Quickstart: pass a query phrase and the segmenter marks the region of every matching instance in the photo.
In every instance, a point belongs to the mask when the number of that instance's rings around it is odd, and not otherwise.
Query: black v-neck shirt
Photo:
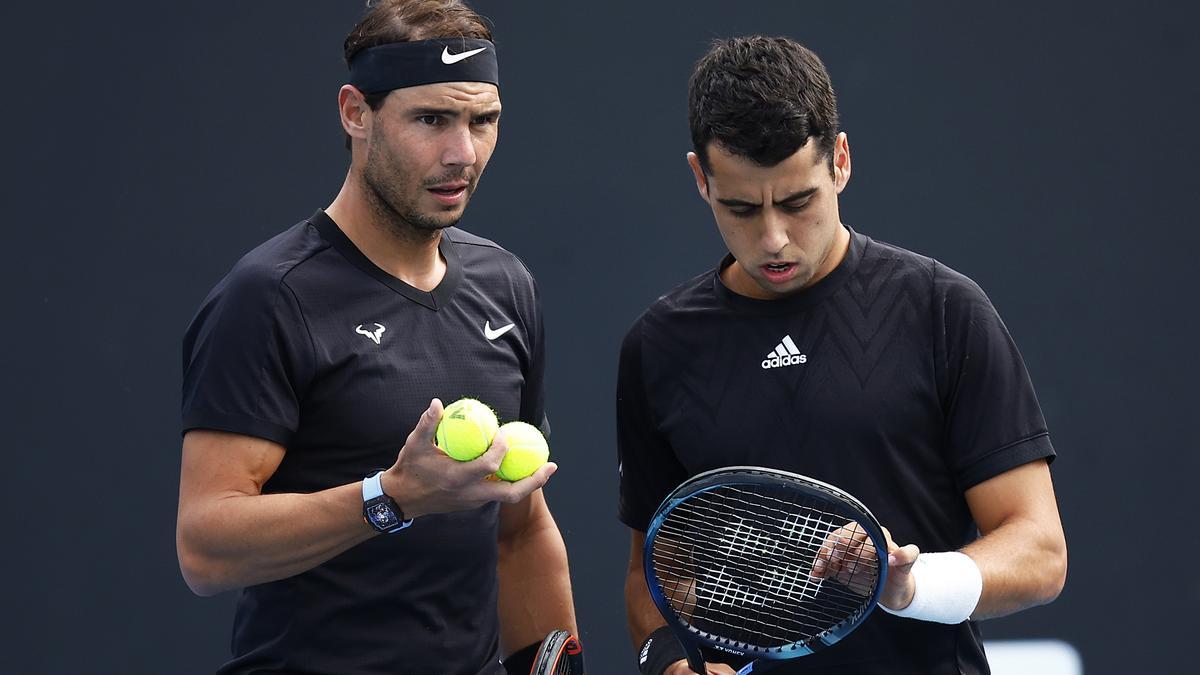
[[[456,228],[443,230],[439,248],[448,270],[433,291],[418,290],[374,265],[322,210],[247,253],[209,294],[187,330],[183,345],[183,430],[214,429],[264,438],[283,445],[287,453],[263,493],[309,493],[362,480],[372,469],[392,466],[406,438],[433,396],[446,403],[467,395],[492,405],[502,421],[523,420],[548,430],[543,401],[544,344],[539,299],[532,275],[517,258],[492,242]],[[360,674],[437,673],[470,675],[503,673],[498,661],[496,546],[498,507],[492,504],[471,511],[422,517],[401,533],[375,537],[302,574],[244,589],[238,603],[232,642],[233,658],[219,672]]]

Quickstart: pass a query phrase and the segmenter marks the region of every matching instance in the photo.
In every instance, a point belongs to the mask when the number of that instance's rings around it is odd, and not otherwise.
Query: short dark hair
[[[773,166],[791,156],[811,138],[816,139],[819,156],[828,157],[832,171],[833,148],[839,131],[836,98],[825,66],[813,52],[793,40],[781,37],[747,36],[715,41],[709,51],[696,63],[689,82],[689,123],[694,149],[705,172],[709,171],[708,146],[713,140],[729,153],[747,158],[762,166]]]
[[[386,44],[444,38],[457,38],[493,40],[491,29],[485,19],[460,0],[367,0],[367,11],[346,37],[343,47],[343,54],[347,67],[355,54],[364,49]],[[370,110],[377,110],[389,92],[376,92],[363,95]],[[347,134],[345,146],[350,147],[350,139]]]

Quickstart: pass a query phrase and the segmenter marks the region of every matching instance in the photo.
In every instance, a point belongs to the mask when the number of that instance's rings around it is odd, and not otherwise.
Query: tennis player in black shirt
[[[719,41],[697,64],[690,80],[689,111],[694,152],[687,155],[700,195],[709,204],[730,254],[714,269],[681,284],[649,307],[628,332],[621,351],[617,398],[621,517],[633,533],[626,592],[628,622],[643,673],[677,675],[691,672],[647,593],[641,553],[651,515],[665,495],[687,477],[725,465],[758,465],[798,472],[838,486],[861,499],[889,530],[890,569],[880,606],[857,631],[830,649],[786,663],[776,673],[899,674],[988,673],[977,623],[1057,598],[1066,577],[1066,549],[1048,466],[1055,452],[1021,356],[988,298],[973,281],[936,261],[874,239],[841,223],[837,202],[852,173],[848,139],[838,128],[835,97],[826,69],[814,53],[786,38],[748,37]],[[712,673],[732,673],[738,664],[707,651]]]
[[[553,628],[576,632],[565,547],[540,489],[556,469],[551,463],[517,483],[489,480],[507,448],[498,440],[480,459],[459,463],[442,454],[431,441],[445,401],[469,395],[491,404],[501,420],[523,420],[548,431],[543,395],[544,339],[537,287],[525,266],[504,248],[455,227],[495,147],[501,110],[497,59],[489,27],[458,0],[384,0],[374,4],[344,43],[350,83],[340,88],[338,106],[352,160],[343,187],[331,204],[245,255],[206,298],[184,337],[183,450],[177,541],[180,565],[188,585],[202,596],[240,587],[230,658],[221,673],[322,673],[336,675],[527,673],[537,641]]]

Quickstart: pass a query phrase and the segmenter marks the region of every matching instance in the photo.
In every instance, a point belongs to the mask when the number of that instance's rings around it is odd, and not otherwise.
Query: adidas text
[[[784,367],[799,364],[803,364],[807,362],[807,355],[803,354],[792,355],[791,354],[781,357],[776,355],[762,361],[761,365],[763,369],[768,369]]]

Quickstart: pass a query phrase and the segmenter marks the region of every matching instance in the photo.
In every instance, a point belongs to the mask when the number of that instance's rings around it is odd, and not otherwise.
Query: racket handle
[[[695,645],[685,644],[684,647],[688,664],[691,670],[700,675],[707,675],[707,670],[705,661],[699,649]]]

